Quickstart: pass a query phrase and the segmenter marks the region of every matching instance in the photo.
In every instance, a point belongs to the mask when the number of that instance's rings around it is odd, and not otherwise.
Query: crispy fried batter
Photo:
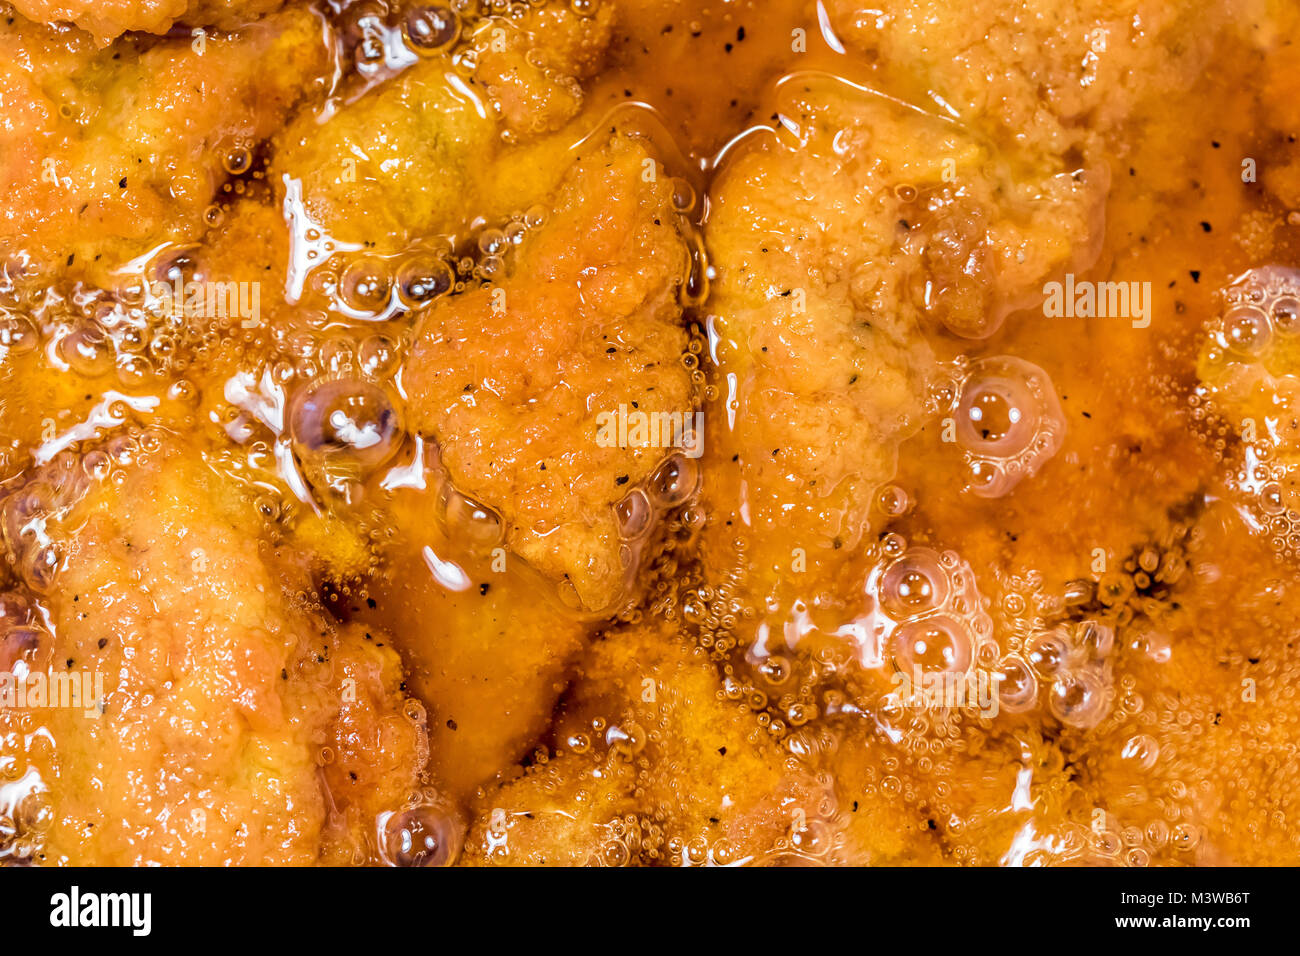
[[[577,862],[658,862],[720,865],[771,860],[780,855],[785,835],[792,829],[802,832],[816,803],[817,782],[772,742],[745,703],[726,699],[712,663],[662,625],[652,624],[606,634],[579,665],[579,679],[565,706],[555,734],[571,751],[530,769],[519,781],[508,783],[481,799],[466,850],[471,861],[513,864],[559,858]],[[544,823],[557,815],[567,820],[562,829]]]
[[[672,205],[669,179],[640,143],[619,135],[572,166],[541,228],[523,242],[517,267],[507,280],[436,303],[422,318],[404,377],[414,428],[438,442],[443,463],[458,489],[497,510],[506,522],[508,545],[546,575],[567,581],[575,601],[590,610],[608,609],[624,592],[628,572],[614,506],[666,456],[666,449],[604,443],[599,439],[602,416],[629,410],[683,416],[696,408],[690,376],[681,361],[688,341],[681,324],[678,294],[688,272],[688,253]]]
[[[733,541],[743,538],[753,597],[789,609],[796,593],[816,595],[816,605],[870,525],[873,494],[895,474],[898,444],[926,419],[926,386],[939,378],[930,344],[922,334],[932,314],[962,331],[1025,298],[1072,257],[1071,243],[1087,237],[1088,189],[1050,170],[1017,180],[989,149],[954,125],[825,78],[809,78],[781,102],[793,135],[784,133],[735,159],[715,187],[706,234],[717,275],[709,307],[723,340],[718,363],[733,384],[724,410],[729,426],[710,458],[709,494],[718,509],[709,565],[726,568],[737,564]]]
[[[106,0],[12,0],[16,9],[32,21],[51,23],[71,23],[91,34],[102,44],[130,30],[164,34],[176,23],[181,22],[193,28],[214,27],[225,29],[236,27],[279,8],[285,0]]]
[[[0,129],[0,187],[8,197],[0,213],[0,259],[23,257],[32,271],[46,273],[57,265],[73,275],[85,275],[100,284],[111,284],[112,270],[166,241],[192,241],[227,174],[222,161],[235,148],[250,149],[280,127],[326,66],[315,16],[300,10],[267,18],[237,35],[208,38],[201,53],[187,40],[125,41],[116,48],[96,50],[86,36],[67,28],[46,28],[17,21],[0,29],[0,101],[9,119]],[[277,70],[264,69],[268,59],[277,62]]]
[[[135,440],[108,446],[123,457],[119,481],[86,479],[75,460],[56,459],[41,481],[22,488],[5,501],[6,542],[14,561],[48,604],[53,630],[32,653],[34,664],[104,677],[103,712],[51,709],[40,716],[58,749],[33,748],[22,758],[37,769],[57,812],[41,850],[46,861],[118,865],[147,863],[296,864],[374,854],[373,819],[382,807],[394,808],[417,786],[426,751],[424,728],[401,714],[401,662],[353,629],[339,628],[312,607],[298,560],[261,544],[251,508],[182,446],[148,433]],[[55,517],[43,525],[46,544],[25,517],[53,508]]]
[[[310,219],[336,240],[370,248],[399,249],[414,239],[461,234],[475,216],[498,220],[548,197],[567,168],[574,134],[562,132],[583,106],[580,82],[598,67],[609,36],[613,7],[601,2],[587,18],[567,8],[525,8],[508,18],[482,18],[464,44],[478,62],[472,86],[457,73],[452,50],[419,61],[353,100],[303,115],[279,135],[272,176],[278,188],[288,182],[301,189],[302,204]]]

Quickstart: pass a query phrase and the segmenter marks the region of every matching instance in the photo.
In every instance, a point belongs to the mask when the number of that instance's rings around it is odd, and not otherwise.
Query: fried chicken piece
[[[1208,65],[1221,36],[1239,24],[1256,23],[1235,1],[1205,3],[1198,0],[1089,0],[1068,4],[1047,0],[1016,4],[998,0],[976,0],[955,17],[944,0],[902,0],[882,15],[856,0],[833,0],[826,4],[831,27],[851,53],[871,63],[885,91],[917,104],[935,104],[1011,148],[1038,157],[1062,154],[1072,147],[1083,148],[1094,136],[1118,131],[1138,102],[1165,102],[1190,87]]]
[[[839,826],[821,825],[830,834],[842,829],[844,844],[836,863],[853,866],[938,865],[942,862],[939,845],[924,822],[900,794],[882,789],[881,782],[889,779],[889,773],[882,766],[882,760],[892,749],[876,740],[868,740],[867,733],[854,733],[854,727],[842,729],[828,763],[833,779]]]
[[[420,62],[340,109],[323,124],[313,113],[305,113],[278,134],[271,180],[278,186],[287,181],[301,191],[301,202],[307,217],[333,239],[356,246],[366,243],[399,249],[415,236],[456,232],[478,206],[477,173],[497,148],[496,124],[481,113],[471,93],[448,79],[449,64],[436,59]]]
[[[732,159],[713,188],[706,237],[716,274],[709,306],[720,340],[717,364],[731,394],[715,419],[728,425],[707,458],[706,493],[717,516],[706,539],[706,566],[749,577],[741,589],[778,621],[801,599],[813,615],[823,606],[842,616],[841,597],[858,589],[841,575],[871,525],[874,493],[895,474],[898,445],[928,418],[927,388],[939,379],[933,350],[923,334],[935,317],[966,332],[973,316],[986,318],[1035,294],[1043,279],[1072,260],[1072,246],[1090,234],[1085,222],[1095,197],[1087,184],[1048,168],[1012,175],[1011,166],[957,126],[824,78],[787,84],[779,107],[786,130]]]
[[[481,19],[464,42],[478,63],[470,86],[455,72],[452,49],[424,58],[348,102],[328,104],[328,121],[308,112],[278,135],[273,179],[278,186],[288,179],[300,193],[303,209],[311,221],[339,243],[396,251],[418,238],[461,234],[473,218],[502,219],[548,197],[566,170],[574,134],[558,132],[577,115],[582,103],[581,82],[598,67],[609,38],[612,5],[600,2],[586,18],[567,7],[523,8],[510,16]]]
[[[638,801],[634,798],[635,772],[626,762],[600,760],[573,754],[564,754],[530,768],[525,775],[492,791],[479,803],[477,816],[466,839],[462,865],[557,866],[624,865],[639,863],[647,833],[642,829]]]
[[[671,451],[631,435],[622,445],[604,426],[621,412],[690,421],[696,407],[691,378],[682,360],[689,342],[680,321],[679,293],[689,270],[689,254],[671,201],[672,185],[641,143],[619,134],[573,164],[537,233],[525,238],[513,273],[501,282],[436,302],[422,317],[403,376],[413,429],[437,441],[444,467],[459,490],[495,510],[505,521],[507,546],[552,579],[565,581],[566,602],[594,611],[610,608],[622,597],[632,565],[615,508]]]
[[[616,12],[614,3],[596,0],[581,14],[572,5],[515,7],[509,18],[489,18],[478,26],[473,37],[479,64],[476,76],[485,88],[496,112],[514,136],[525,137],[557,130],[578,114],[584,101],[581,82],[595,76],[603,65],[605,53],[610,43]]]
[[[41,862],[89,865],[172,864],[294,864],[376,858],[376,814],[397,808],[418,786],[427,748],[423,724],[402,711],[400,660],[359,630],[333,624],[315,606],[301,557],[261,542],[262,529],[243,493],[218,478],[182,443],[147,432],[110,439],[102,453],[60,457],[4,502],[5,540],[12,562],[49,616],[52,632],[31,619],[39,639],[19,650],[31,667],[99,675],[103,682],[102,714],[94,707],[32,711],[57,745],[17,755],[39,773],[48,812],[39,836]],[[91,478],[83,468],[93,463],[105,473]],[[47,516],[39,531],[32,516]],[[15,633],[3,638],[12,653]]]
[[[553,828],[535,825],[528,815],[567,817],[562,836],[580,858],[625,861],[726,864],[767,861],[779,855],[788,832],[816,819],[822,787],[773,741],[744,703],[726,698],[713,664],[660,622],[605,634],[582,660],[576,685],[566,700],[554,734],[565,750],[553,760],[532,767],[520,778],[481,799],[466,851],[479,862],[527,863],[556,854]]]
[[[29,20],[48,23],[71,23],[95,37],[101,45],[128,31],[139,31],[165,35],[178,21],[194,28],[202,27],[235,28],[275,10],[283,4],[283,0],[107,0],[12,0],[14,7]]]
[[[87,36],[70,29],[36,26],[18,21],[0,29],[0,100],[11,120],[0,131],[0,185],[6,198],[0,210],[0,256],[39,274],[55,267],[111,288],[115,268],[165,242],[192,242],[227,173],[222,164],[234,150],[250,150],[276,130],[324,72],[327,62],[316,17],[305,10],[268,17],[237,35],[209,37],[200,53],[189,40],[124,40],[112,49],[96,50]]]

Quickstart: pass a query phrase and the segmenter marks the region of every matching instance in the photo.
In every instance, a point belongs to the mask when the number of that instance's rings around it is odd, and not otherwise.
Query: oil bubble
[[[225,151],[221,158],[222,165],[227,174],[234,176],[244,175],[252,167],[253,157],[251,152],[246,146],[238,145]]]
[[[86,377],[95,377],[106,373],[114,367],[114,349],[111,341],[98,326],[84,324],[67,333],[58,341],[58,352],[61,359],[74,371]]]
[[[376,315],[383,312],[388,302],[391,286],[391,279],[386,263],[377,258],[367,257],[356,260],[345,269],[339,279],[339,295],[342,302],[347,308],[360,315]]]
[[[686,502],[695,492],[699,479],[698,467],[692,459],[680,454],[674,454],[664,461],[651,476],[648,483],[648,491],[653,502],[657,507],[665,509],[677,507]]]
[[[1030,665],[1039,676],[1051,678],[1064,668],[1069,654],[1069,643],[1059,628],[1032,635],[1026,643],[1026,656]]]
[[[1158,760],[1160,748],[1158,742],[1148,734],[1138,734],[1129,738],[1122,746],[1121,755],[1125,760],[1129,761],[1143,771],[1151,769]]]
[[[399,357],[399,348],[396,342],[388,336],[380,334],[365,338],[358,348],[358,358],[361,369],[368,376],[379,379],[387,377],[395,370]]]
[[[443,52],[457,41],[461,30],[459,18],[453,10],[441,5],[416,6],[408,11],[402,25],[402,31],[407,43],[418,55],[430,56]]]
[[[1018,713],[1032,709],[1037,702],[1038,692],[1038,681],[1033,671],[1021,656],[1012,654],[1005,657],[998,663],[996,672],[1000,678],[998,686],[1000,708],[1011,713]]]
[[[402,438],[401,416],[393,399],[386,390],[371,382],[350,378],[323,379],[302,388],[291,397],[288,412],[288,429],[296,452],[306,467],[320,469],[331,483],[334,477],[359,478],[389,460],[396,451]]]
[[[1058,451],[1065,432],[1065,420],[1050,379],[1041,368],[1018,358],[1003,356],[976,361],[961,382],[953,405],[957,442],[966,459],[968,491],[981,497],[998,498],[1010,492],[1022,480],[1032,476]]]
[[[1080,729],[1088,729],[1099,723],[1109,709],[1110,696],[1097,673],[1091,669],[1081,669],[1060,674],[1049,689],[1048,704],[1051,713],[1064,724]]]
[[[15,355],[25,354],[36,348],[39,343],[39,338],[35,327],[29,319],[21,316],[4,316],[0,321],[0,347]]]
[[[504,528],[500,516],[490,508],[452,488],[448,487],[444,492],[442,500],[444,522],[449,536],[466,544],[473,549],[483,551],[496,546],[502,539]]]
[[[937,553],[927,548],[910,548],[887,568],[880,581],[880,598],[886,609],[899,618],[926,612],[942,605],[948,595],[948,577],[941,565]]]
[[[959,673],[968,670],[972,659],[971,640],[964,627],[950,616],[935,616],[906,623],[897,628],[893,635],[893,658],[899,670],[907,672],[915,671]]]
[[[462,838],[459,823],[454,816],[440,807],[424,804],[389,815],[382,823],[382,850],[385,860],[391,865],[401,867],[439,867],[451,865],[459,855]]]

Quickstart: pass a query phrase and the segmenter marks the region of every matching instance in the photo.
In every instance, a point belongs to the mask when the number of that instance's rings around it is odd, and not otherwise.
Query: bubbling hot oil
[[[758,862],[858,862],[842,831],[851,810],[824,765],[867,726],[877,759],[864,773],[857,799],[901,800],[919,833],[942,828],[944,858],[959,862],[1178,862],[1209,858],[1195,808],[1205,800],[1189,758],[1206,703],[1183,703],[1154,674],[1171,659],[1165,616],[1174,587],[1223,573],[1181,519],[1112,568],[1053,592],[1033,566],[1014,576],[978,565],[916,514],[933,488],[889,484],[875,497],[883,534],[864,545],[840,625],[793,646],[759,644],[753,630],[764,612],[744,591],[746,529],[736,531],[737,569],[720,578],[698,564],[696,540],[710,516],[699,494],[710,478],[696,460],[672,452],[614,506],[630,594],[646,594],[611,615],[624,624],[657,617],[672,622],[712,660],[720,675],[719,696],[751,710],[756,725],[795,761],[818,768],[821,795]],[[462,492],[438,468],[436,442],[408,431],[401,374],[414,321],[433,304],[508,274],[549,211],[539,205],[452,236],[425,237],[395,254],[348,248],[303,219],[285,281],[293,310],[253,326],[169,309],[154,285],[208,280],[204,245],[167,246],[129,265],[116,288],[0,282],[0,364],[54,382],[54,415],[27,434],[4,435],[0,529],[14,567],[0,599],[0,670],[42,667],[51,640],[41,598],[55,585],[62,554],[44,530],[101,482],[113,482],[153,451],[160,432],[196,435],[212,467],[248,488],[250,505],[282,534],[324,515],[357,535],[361,556],[330,569],[332,591],[362,598],[393,542],[414,534],[384,518],[385,495],[400,489],[425,496],[454,553],[438,556],[439,580],[454,588],[506,538],[502,515]],[[1286,422],[1296,398],[1300,280],[1288,266],[1264,264],[1228,284],[1206,338],[1193,408],[1226,420],[1239,442],[1240,460],[1220,448],[1237,509],[1280,556],[1300,556],[1300,508],[1294,502],[1300,443]],[[1049,372],[1013,352],[987,356],[973,346],[940,409],[957,431],[939,468],[952,495],[1010,503],[1067,448],[1066,416]],[[340,68],[339,102],[351,101],[422,58],[454,51],[486,14],[459,3],[405,8],[331,4],[329,41]],[[452,863],[464,847],[465,812],[432,788],[380,815],[361,858],[410,867]],[[43,735],[38,719],[28,713],[0,736],[0,860],[31,860],[52,812],[43,781],[23,756]],[[939,241],[927,253],[939,278],[927,299],[956,333],[975,339],[992,334],[1007,308],[967,308],[982,292],[961,269],[974,241],[960,205],[934,201]],[[681,845],[654,816],[631,814],[612,819],[596,862],[734,863],[739,857],[727,844]],[[1038,789],[1070,756],[1087,774],[1114,760],[1132,786],[1101,827],[1088,818],[1046,819],[1059,792]],[[966,701],[918,710],[892,690],[890,674],[915,672],[996,677],[997,718]],[[223,156],[230,179],[206,220],[215,231],[236,211],[233,201],[266,199],[262,161],[251,145],[235,144]],[[634,763],[662,729],[616,726],[600,718],[556,747],[582,756],[601,748]],[[682,169],[677,191],[682,214],[702,218],[708,196],[697,169]],[[698,340],[684,359],[710,401],[720,385]],[[698,255],[684,305],[707,304],[709,268]],[[718,137],[713,129],[695,141],[660,146],[700,162]],[[600,83],[648,91],[650,76],[630,68]],[[990,775],[968,757],[984,750],[1013,773]],[[682,123],[672,112],[655,135]]]

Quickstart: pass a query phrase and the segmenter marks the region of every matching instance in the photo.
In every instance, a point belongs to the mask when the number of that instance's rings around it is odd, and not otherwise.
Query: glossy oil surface
[[[771,864],[1277,864],[1297,861],[1300,479],[1300,87],[1295,6],[1270,0],[972,0],[959,14],[944,2],[619,0],[524,4],[22,3],[0,18],[0,669],[27,691],[44,676],[50,698],[0,699],[0,854],[8,863]],[[94,700],[57,700],[58,674]]]

